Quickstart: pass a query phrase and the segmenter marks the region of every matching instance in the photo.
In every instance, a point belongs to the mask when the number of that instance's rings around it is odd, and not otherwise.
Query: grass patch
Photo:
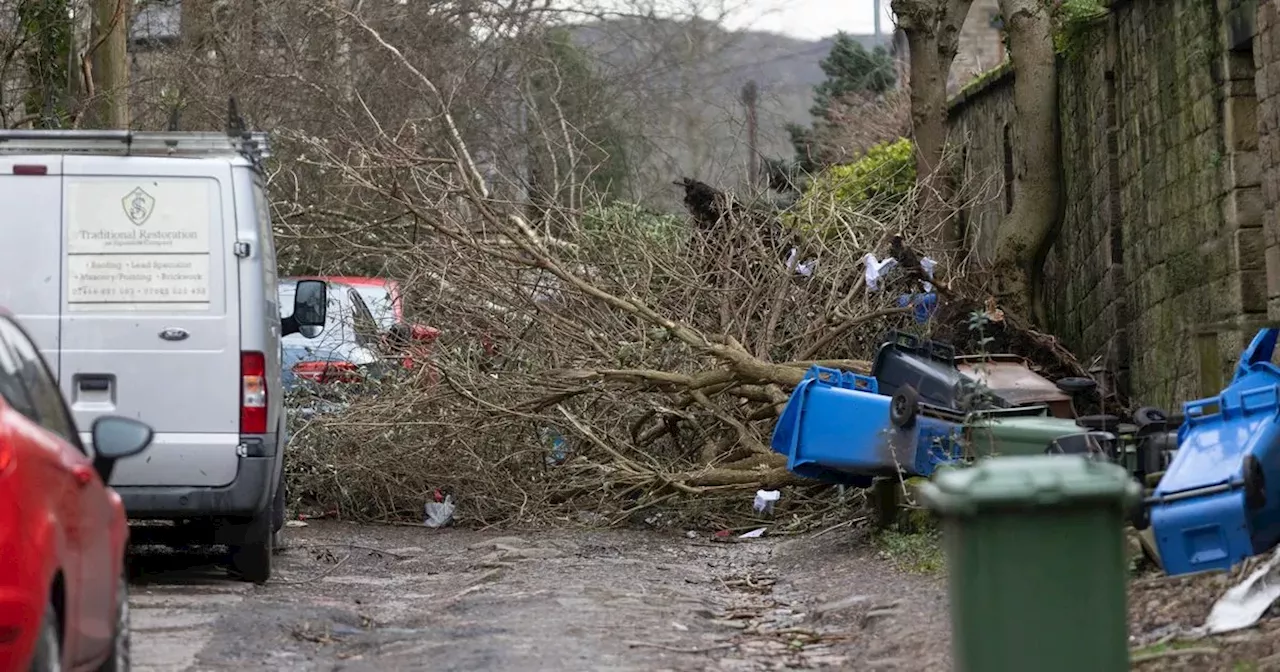
[[[894,530],[884,530],[873,534],[872,542],[880,557],[887,560],[900,570],[913,573],[930,575],[941,573],[945,568],[945,560],[941,545],[940,533],[933,528],[924,531],[913,533],[905,533]]]
[[[1207,645],[1202,641],[1183,641],[1176,640],[1130,650],[1130,658],[1131,664],[1135,664],[1185,655],[1214,655],[1220,652],[1217,648]]]

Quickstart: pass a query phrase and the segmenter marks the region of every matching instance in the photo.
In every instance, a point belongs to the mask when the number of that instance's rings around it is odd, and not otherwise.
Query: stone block
[[[1234,232],[1231,238],[1232,244],[1231,255],[1233,259],[1232,267],[1241,271],[1265,271],[1266,266],[1265,255],[1266,244],[1262,229],[1241,229]]]
[[[1247,187],[1231,190],[1223,200],[1223,218],[1226,225],[1232,228],[1258,228],[1262,226],[1265,208],[1261,187]]]
[[[1271,167],[1275,164],[1274,160],[1277,140],[1276,134],[1266,130],[1260,130],[1258,160],[1260,168],[1266,169]],[[1260,117],[1260,126],[1265,119],[1269,121],[1270,117]]]
[[[1186,314],[1187,320],[1184,324],[1188,324],[1203,321],[1205,315],[1209,315],[1209,321],[1215,322],[1233,319],[1242,312],[1241,286],[1239,278],[1234,276],[1216,279],[1200,290],[1198,296],[1204,301],[1199,307]]]
[[[1265,249],[1267,295],[1269,300],[1274,299],[1280,299],[1280,245],[1270,245]]]
[[[1245,313],[1265,313],[1267,309],[1267,279],[1265,270],[1251,270],[1239,272],[1239,291],[1241,299],[1241,310]]]
[[[1225,129],[1228,149],[1234,151],[1247,151],[1256,150],[1258,145],[1258,129],[1257,125],[1258,105],[1256,97],[1250,96],[1236,96],[1227,98],[1224,102],[1224,111]]]
[[[1228,174],[1233,187],[1249,187],[1261,184],[1261,155],[1259,151],[1238,151],[1228,155]]]
[[[1278,211],[1273,208],[1269,208],[1264,214],[1264,226],[1262,227],[1264,246],[1269,247],[1280,245],[1280,219],[1278,219]]]
[[[1257,90],[1254,78],[1252,76],[1247,79],[1230,79],[1225,81],[1222,88],[1223,94],[1228,97],[1257,97]]]
[[[1268,86],[1270,91],[1275,91],[1280,90],[1280,58],[1276,58],[1276,54],[1273,50],[1271,57],[1266,62],[1265,70],[1268,81]]]
[[[1200,245],[1196,251],[1197,261],[1204,272],[1203,277],[1215,279],[1225,277],[1237,271],[1237,266],[1232,250],[1232,237],[1222,239],[1214,239]]]

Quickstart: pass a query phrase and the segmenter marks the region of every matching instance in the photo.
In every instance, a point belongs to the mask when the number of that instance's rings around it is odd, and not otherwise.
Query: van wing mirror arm
[[[300,331],[300,326],[294,316],[290,315],[281,319],[281,324],[282,330],[281,335],[282,337],[301,332]]]

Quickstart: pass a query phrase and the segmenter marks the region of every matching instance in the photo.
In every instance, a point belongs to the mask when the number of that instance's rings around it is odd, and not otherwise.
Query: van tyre
[[[117,590],[115,610],[115,626],[110,657],[98,668],[98,672],[128,672],[131,668],[131,642],[127,576],[122,572]]]
[[[919,397],[915,389],[909,385],[902,385],[891,398],[889,413],[890,420],[893,425],[901,429],[908,429],[914,425],[919,408]]]
[[[282,465],[279,481],[275,493],[273,503],[272,530],[278,532],[284,527],[286,511],[287,499],[286,487],[284,470]]]
[[[58,672],[62,671],[61,658],[61,645],[57,611],[52,600],[47,603],[37,638],[36,646],[30,667],[30,672]]]
[[[270,578],[272,573],[272,563],[275,532],[272,527],[274,505],[266,510],[260,513],[246,526],[244,540],[239,544],[230,546],[230,568],[232,574],[243,581],[264,585]]]

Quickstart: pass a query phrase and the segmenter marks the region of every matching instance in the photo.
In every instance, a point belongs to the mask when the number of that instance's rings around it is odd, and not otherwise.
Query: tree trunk
[[[921,32],[907,33],[907,40],[910,53],[911,115],[916,157],[917,191],[917,205],[923,230],[930,231],[941,228],[937,233],[941,241],[949,248],[956,243],[955,227],[943,225],[947,198],[943,190],[946,181],[939,179],[938,169],[944,159],[947,133],[946,114],[946,84],[950,61],[944,67],[936,47],[936,40]]]
[[[959,241],[955,226],[949,221],[947,183],[941,168],[945,159],[947,134],[947,96],[946,89],[950,68],[957,52],[959,34],[973,0],[892,0],[891,7],[907,40],[910,64],[910,92],[914,139],[917,159],[917,183],[919,190],[920,226],[923,231],[936,233],[947,247],[954,247]]]
[[[1047,4],[1037,0],[1001,0],[1000,7],[1006,23],[1011,57],[1016,71],[1014,87],[1016,141],[1014,155],[1015,164],[1013,208],[998,228],[996,248],[996,293],[1019,313],[1033,316],[1043,327],[1046,316],[1039,296],[1044,263],[1061,224],[1062,209],[1060,148],[1058,122],[1058,86],[1051,18]]]
[[[88,125],[100,128],[127,129],[130,124],[128,95],[129,91],[129,62],[127,50],[127,34],[129,14],[129,2],[125,0],[93,0],[92,21],[88,58],[90,70],[88,79],[91,84],[89,103]]]

